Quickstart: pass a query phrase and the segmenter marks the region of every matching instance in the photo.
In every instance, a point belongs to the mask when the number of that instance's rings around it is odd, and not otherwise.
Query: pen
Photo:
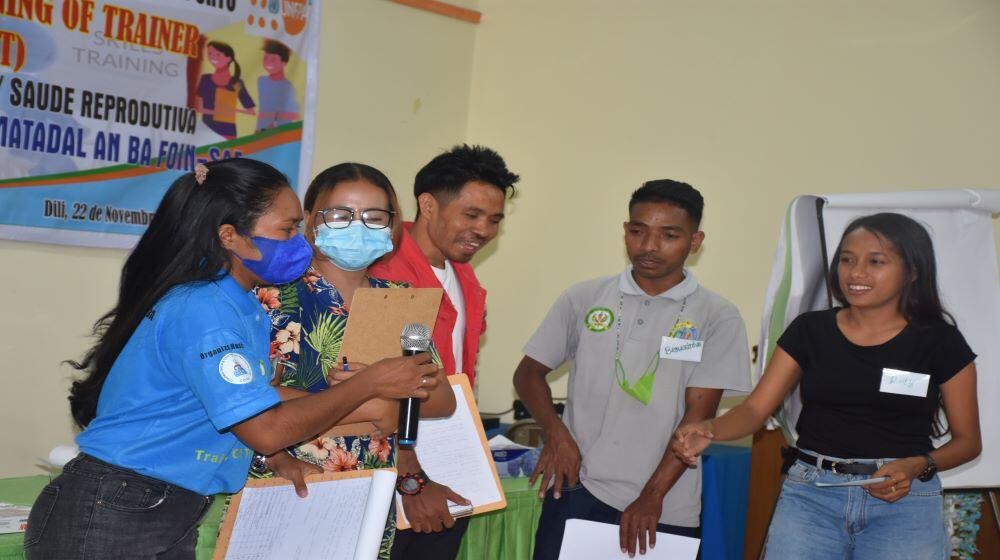
[[[346,356],[342,356],[342,371],[345,372],[349,372],[348,360]]]

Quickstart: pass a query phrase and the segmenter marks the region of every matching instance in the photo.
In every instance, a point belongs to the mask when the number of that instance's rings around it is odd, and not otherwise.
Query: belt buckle
[[[854,461],[834,461],[832,465],[832,471],[838,474],[850,474],[848,473],[843,473],[839,471],[839,465],[849,465],[854,464]]]

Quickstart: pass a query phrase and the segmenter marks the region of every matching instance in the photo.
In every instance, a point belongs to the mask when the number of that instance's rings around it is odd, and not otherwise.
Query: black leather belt
[[[878,464],[874,462],[865,462],[833,461],[825,459],[820,461],[818,457],[804,452],[800,450],[796,450],[796,458],[807,463],[832,472],[840,474],[863,475],[870,475],[876,472],[879,468]]]

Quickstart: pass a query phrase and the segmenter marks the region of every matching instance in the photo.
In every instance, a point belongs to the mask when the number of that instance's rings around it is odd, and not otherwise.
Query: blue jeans
[[[947,558],[948,543],[943,515],[941,482],[937,477],[927,482],[914,479],[909,494],[893,504],[871,496],[861,487],[816,487],[815,482],[842,482],[847,480],[868,478],[868,475],[843,475],[820,469],[800,460],[792,465],[780,493],[765,545],[765,557],[769,560],[795,559],[826,560],[942,560]]]
[[[534,560],[555,560],[559,557],[566,520],[571,519],[582,519],[618,525],[623,513],[595,498],[581,483],[574,486],[563,486],[560,499],[556,500],[550,488],[546,494],[535,537]],[[658,524],[657,531],[696,538],[700,538],[701,532],[699,527],[685,527],[663,524]]]
[[[65,465],[63,472],[44,488],[32,507],[24,540],[25,553],[29,559],[194,559],[197,534],[197,524],[210,507],[212,499],[187,490],[104,462],[85,454],[81,454]]]

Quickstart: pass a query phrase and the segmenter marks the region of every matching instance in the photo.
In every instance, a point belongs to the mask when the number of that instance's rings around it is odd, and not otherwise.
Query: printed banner
[[[309,0],[0,0],[0,238],[87,246],[132,247],[145,230],[169,184],[201,163],[232,157],[250,157],[267,162],[285,173],[294,187],[301,188],[309,173],[319,44],[320,2]]]

